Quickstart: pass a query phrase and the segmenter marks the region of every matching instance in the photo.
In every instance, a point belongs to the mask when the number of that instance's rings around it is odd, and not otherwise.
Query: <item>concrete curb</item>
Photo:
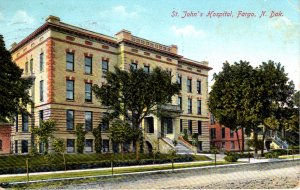
[[[99,179],[104,179],[116,177],[128,177],[133,176],[140,177],[144,177],[148,175],[155,175],[164,174],[168,175],[170,174],[174,175],[187,172],[192,175],[205,175],[217,173],[229,173],[238,169],[241,169],[245,171],[254,170],[265,170],[275,168],[272,166],[276,166],[276,168],[283,168],[287,166],[293,166],[300,165],[300,159],[291,160],[290,158],[286,160],[277,160],[270,162],[245,163],[233,164],[222,165],[212,166],[205,166],[197,167],[185,168],[161,170],[141,172],[126,173],[110,175],[104,175],[90,176],[82,177],[62,178],[42,180],[38,180],[26,182],[24,182],[0,183],[0,187],[12,187],[18,185],[23,185],[43,182],[48,183],[62,181],[69,181],[82,180],[94,178]]]

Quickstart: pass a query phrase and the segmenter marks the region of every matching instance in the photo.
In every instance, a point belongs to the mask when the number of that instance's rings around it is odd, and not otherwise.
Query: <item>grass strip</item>
[[[281,159],[292,159],[293,157],[293,155],[283,155],[278,157]],[[295,159],[300,158],[300,155],[294,155],[294,157]]]
[[[50,174],[32,175],[32,177],[29,173],[29,179],[30,181],[39,180],[56,179],[60,179],[78,177],[98,176],[105,175],[111,175],[111,168],[108,168],[104,170],[84,171],[75,172],[57,173]],[[162,165],[138,167],[133,167],[115,168],[114,170],[114,174],[131,173],[139,172],[152,171],[158,171],[163,170],[172,169],[172,164],[167,164],[169,165]],[[189,163],[181,164],[175,163],[174,165],[174,169],[182,168],[186,168],[197,167],[214,165],[214,163],[212,162],[206,162],[202,163]],[[4,177],[0,178],[0,183],[19,182],[24,182],[27,180],[27,176],[16,176],[12,177]],[[216,165],[234,164],[228,162],[222,161],[218,161]]]

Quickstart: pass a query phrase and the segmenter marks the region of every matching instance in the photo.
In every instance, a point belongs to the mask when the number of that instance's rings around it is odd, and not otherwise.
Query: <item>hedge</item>
[[[96,161],[74,162],[67,162],[67,170],[88,169],[94,168],[98,168],[111,167],[111,161],[109,160],[102,160],[100,161]],[[126,166],[141,165],[154,164],[152,163],[159,164],[168,163],[172,162],[171,158],[165,158],[161,159],[151,159],[129,160],[114,160],[113,163],[114,167]],[[44,164],[31,165],[29,168],[29,172],[38,172],[59,171],[64,170],[64,166],[62,162],[58,162],[55,164]],[[17,166],[19,167],[5,167],[0,169],[0,174],[13,174],[26,173],[26,169],[25,166],[20,166],[22,167]],[[174,162],[187,162],[194,161],[195,157],[192,155],[176,155],[175,159],[174,157]]]

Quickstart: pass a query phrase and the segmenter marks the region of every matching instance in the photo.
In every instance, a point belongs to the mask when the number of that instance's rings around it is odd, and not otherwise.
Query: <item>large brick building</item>
[[[74,130],[76,124],[83,123],[87,132],[85,152],[92,152],[94,145],[94,137],[91,132],[93,128],[97,126],[106,110],[92,94],[91,87],[94,83],[100,85],[104,83],[107,71],[113,71],[115,66],[128,71],[130,67],[141,68],[150,73],[153,68],[160,67],[170,72],[173,81],[181,84],[182,88],[179,96],[174,96],[171,105],[165,105],[164,109],[178,113],[176,117],[168,118],[157,118],[153,116],[148,116],[142,124],[145,129],[145,141],[148,147],[154,147],[157,141],[161,141],[160,146],[162,152],[168,150],[168,143],[162,139],[177,139],[180,133],[185,130],[190,134],[198,132],[199,149],[209,150],[209,142],[207,97],[208,93],[208,71],[211,70],[207,62],[199,62],[185,58],[177,53],[177,45],[167,46],[132,35],[129,31],[123,30],[112,37],[87,30],[61,22],[58,17],[49,16],[44,24],[20,42],[13,45],[11,51],[13,59],[24,71],[24,76],[34,77],[34,84],[31,89],[30,94],[34,101],[34,105],[28,107],[31,116],[18,115],[12,134],[13,153],[27,153],[33,144],[30,126],[38,126],[41,120],[52,118],[57,122],[58,129],[54,137],[64,138],[67,144],[67,152],[75,152],[76,136]],[[107,127],[103,127],[103,151],[111,151],[119,148],[108,139]],[[39,144],[38,149],[43,152],[43,145]]]

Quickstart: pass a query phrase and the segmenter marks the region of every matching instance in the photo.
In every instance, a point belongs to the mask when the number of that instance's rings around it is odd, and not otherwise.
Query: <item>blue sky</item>
[[[249,61],[253,66],[257,66],[263,61],[273,60],[277,62],[281,62],[298,89],[300,89],[300,9],[299,0],[213,0],[207,1],[195,0],[135,1],[131,0],[121,1],[79,0],[75,1],[65,0],[53,0],[49,1],[35,0],[26,1],[22,0],[9,1],[5,0],[0,0],[0,33],[4,36],[8,49],[14,41],[18,42],[28,35],[45,22],[45,18],[50,14],[60,17],[63,22],[78,26],[101,33],[112,36],[122,29],[127,29],[137,36],[168,45],[175,44],[179,46],[179,53],[189,58],[200,61],[207,60],[213,69],[210,73],[210,81],[212,77],[212,73],[221,71],[223,61],[231,62],[242,60]],[[225,11],[233,13],[233,17],[210,18],[206,16],[209,11],[219,12],[221,13]],[[239,11],[246,13],[254,13],[256,17],[237,17]],[[271,11],[282,12],[282,16],[269,18]],[[185,11],[197,13],[195,17],[183,17]],[[262,11],[266,11],[266,17],[259,18]],[[173,10],[180,16],[172,17]],[[204,13],[200,17],[198,13]]]

